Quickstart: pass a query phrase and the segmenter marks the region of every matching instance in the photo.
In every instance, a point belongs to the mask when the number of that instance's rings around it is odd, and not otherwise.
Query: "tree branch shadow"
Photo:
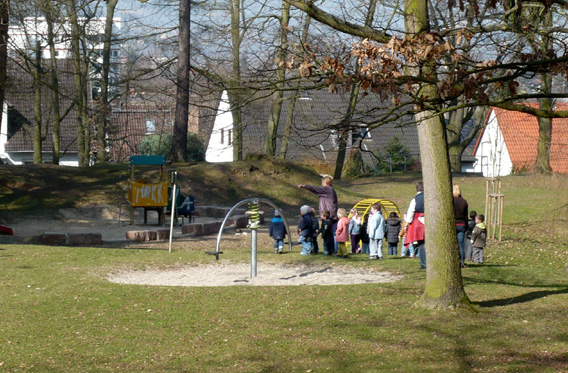
[[[486,301],[476,302],[472,302],[472,303],[481,307],[487,307],[485,308],[494,307],[505,306],[522,303],[528,302],[545,297],[551,295],[564,294],[568,294],[568,287],[556,290],[543,290],[530,292],[519,296],[512,297],[500,299],[495,299]]]

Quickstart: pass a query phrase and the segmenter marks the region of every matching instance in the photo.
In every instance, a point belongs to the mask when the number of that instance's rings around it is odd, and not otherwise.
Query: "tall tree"
[[[188,124],[189,102],[190,94],[189,90],[190,86],[190,30],[191,20],[190,16],[191,4],[191,0],[181,0],[179,7],[179,26],[178,49],[178,62],[176,92],[176,107],[174,129],[174,136],[172,146],[172,161],[182,161],[187,160],[187,140]]]
[[[110,117],[110,106],[109,97],[111,61],[111,50],[113,35],[113,20],[118,0],[106,0],[106,10],[105,25],[103,37],[102,63],[101,66],[101,94],[98,101],[97,126],[97,162],[107,162],[107,147],[106,140],[109,117]]]
[[[7,52],[8,36],[10,1],[8,0],[0,0],[0,108],[3,108],[4,104],[7,79],[7,61],[8,57]],[[0,117],[0,125],[2,120],[2,117]]]
[[[270,114],[267,125],[267,136],[265,144],[265,153],[273,157],[276,155],[276,148],[277,136],[280,119],[280,115],[283,103],[283,99],[284,93],[283,89],[285,84],[286,74],[286,65],[285,65],[288,46],[288,34],[290,15],[290,6],[291,5],[282,0],[282,13],[280,19],[280,41],[278,49],[278,53],[276,73],[277,79],[272,99],[273,100]]]

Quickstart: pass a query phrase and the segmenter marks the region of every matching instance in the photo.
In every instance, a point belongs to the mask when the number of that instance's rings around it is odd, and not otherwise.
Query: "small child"
[[[349,239],[349,231],[348,233],[349,225],[349,220],[347,217],[346,210],[343,208],[339,208],[337,211],[337,215],[338,219],[336,233],[336,241],[338,244],[337,256],[343,258],[348,258],[348,254],[347,250],[346,243]]]
[[[285,225],[283,220],[280,216],[278,210],[275,210],[274,217],[271,221],[269,228],[269,236],[274,239],[274,249],[275,253],[282,254],[283,250],[283,246],[284,242],[283,241],[287,234]]]
[[[370,214],[366,214],[363,218],[363,223],[361,227],[361,236],[360,234],[362,244],[362,248],[361,253],[364,254],[369,254],[369,244],[368,225],[368,221]]]
[[[316,214],[314,208],[310,208],[310,214],[312,221],[312,226],[313,230],[312,237],[312,249],[311,253],[314,254],[318,254],[319,252],[319,247],[318,243],[317,238],[319,234],[319,222],[316,216]]]
[[[358,215],[358,211],[354,208],[350,210],[351,218],[349,224],[349,233],[351,241],[351,250],[352,254],[359,253],[362,251],[359,247],[359,243],[361,231],[361,227],[362,223],[361,219]]]
[[[388,255],[397,255],[397,248],[399,240],[399,235],[401,231],[401,222],[396,212],[391,212],[388,219],[386,220],[385,229],[385,237],[388,244]]]
[[[335,252],[334,246],[335,246],[333,231],[333,227],[334,223],[330,218],[330,214],[329,210],[324,210],[322,213],[322,219],[321,234],[323,242],[323,255],[333,255]]]
[[[473,247],[472,260],[475,263],[484,263],[484,248],[486,244],[486,235],[487,231],[486,226],[484,222],[484,215],[476,215],[475,220],[476,224],[471,236],[471,243]]]
[[[466,261],[471,261],[472,259],[472,253],[471,236],[476,224],[475,219],[476,215],[477,215],[476,211],[471,211],[469,215],[469,219],[467,223],[466,238],[465,242],[466,244]]]
[[[301,255],[310,255],[312,248],[313,225],[310,213],[310,206],[305,205],[300,208],[301,217],[298,223],[298,233],[300,237],[299,241],[302,247]]]
[[[370,241],[370,255],[369,259],[383,259],[382,250],[382,241],[384,237],[385,225],[385,220],[381,212],[381,204],[376,203],[371,206],[371,212],[372,214],[369,220],[368,228],[368,232]]]

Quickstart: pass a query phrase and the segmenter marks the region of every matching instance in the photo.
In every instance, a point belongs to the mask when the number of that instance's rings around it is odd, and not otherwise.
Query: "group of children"
[[[323,254],[346,258],[351,254],[369,254],[369,259],[383,259],[382,245],[384,239],[388,245],[387,255],[397,256],[398,245],[402,240],[401,256],[417,257],[412,242],[404,242],[408,226],[406,217],[401,221],[397,213],[392,211],[386,220],[381,211],[381,205],[377,202],[370,207],[370,213],[361,218],[356,209],[352,209],[349,216],[344,208],[337,208],[337,197],[332,187],[332,178],[327,176],[322,179],[322,188],[308,185],[298,185],[299,188],[305,188],[320,196],[321,228],[314,209],[306,205],[300,208],[301,217],[298,223],[299,242],[302,248],[301,255],[319,254],[318,235],[323,240]],[[484,257],[483,250],[486,238],[486,228],[483,215],[477,215],[475,211],[471,211],[466,234],[471,260],[475,263],[483,263]],[[284,223],[276,210],[275,215],[270,224],[269,233],[274,240],[274,253],[282,253],[286,231]],[[351,242],[351,253],[347,248],[347,242]]]

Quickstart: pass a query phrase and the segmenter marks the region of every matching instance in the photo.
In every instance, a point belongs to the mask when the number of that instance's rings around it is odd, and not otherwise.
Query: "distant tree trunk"
[[[3,110],[5,98],[5,93],[7,81],[7,52],[8,34],[9,18],[9,14],[10,0],[0,0],[0,108]],[[0,114],[0,129],[2,117]]]
[[[48,35],[47,40],[50,51],[50,64],[51,100],[53,108],[52,140],[53,144],[52,151],[53,155],[52,162],[55,165],[59,165],[60,159],[60,126],[61,120],[59,94],[59,86],[57,66],[57,60],[55,54],[55,49],[54,32],[53,28],[54,22],[53,10],[49,4],[44,4],[45,8],[46,21],[48,30]]]
[[[84,62],[81,53],[81,31],[79,26],[75,0],[66,0],[67,9],[69,20],[71,27],[71,46],[74,70],[74,83],[75,87],[74,98],[78,117],[77,141],[79,164],[80,167],[89,167],[90,148],[89,137],[89,128],[86,95],[85,93],[87,88],[84,67]]]
[[[339,125],[338,150],[334,174],[334,179],[337,180],[341,179],[346,156],[347,144],[347,140],[348,140],[351,122],[358,100],[360,89],[359,85],[355,84],[351,86],[350,100],[346,112]],[[366,17],[365,24],[366,28],[372,25],[377,2],[376,0],[372,0],[369,4]],[[356,74],[360,72],[361,66],[359,62],[356,63]]]
[[[541,174],[548,174],[552,173],[552,168],[550,162],[550,154],[552,138],[552,131],[553,127],[552,118],[537,117],[539,125],[539,139],[537,147],[537,158],[534,167],[534,171]],[[552,75],[549,73],[544,73],[540,75],[542,93],[549,94],[552,92]],[[539,46],[541,51],[546,51],[553,48],[550,35],[544,35]],[[549,98],[540,98],[538,99],[541,110],[551,110],[554,104],[553,100]],[[545,16],[544,22],[547,29],[549,29],[552,25],[552,13],[549,9]]]
[[[101,87],[101,96],[99,102],[99,112],[97,118],[97,162],[103,163],[107,161],[107,148],[106,139],[108,123],[108,119],[110,115],[109,96],[110,55],[111,54],[113,19],[118,0],[107,0],[106,14],[102,56]]]
[[[293,124],[294,112],[297,100],[297,96],[300,88],[300,81],[298,81],[295,88],[294,92],[289,99],[288,109],[285,126],[282,137],[281,146],[279,157],[280,159],[285,160],[287,154],[288,146]],[[302,45],[306,44],[310,25],[311,21],[311,17],[307,15],[303,26],[301,40]]]
[[[285,84],[286,72],[286,64],[285,66],[288,46],[288,26],[290,15],[290,6],[291,5],[282,0],[282,13],[280,21],[280,43],[278,55],[278,63],[276,69],[277,82],[276,83],[276,90],[273,95],[273,101],[270,114],[267,125],[267,135],[265,147],[265,153],[273,157],[276,155],[276,144],[281,111],[283,103],[283,88]]]
[[[34,116],[34,134],[33,138],[34,150],[34,164],[41,164],[43,160],[42,157],[42,108],[41,104],[42,96],[41,92],[42,84],[42,78],[41,55],[42,52],[39,38],[37,38],[35,43],[34,52],[35,56],[33,67],[34,95],[34,102],[33,106]]]
[[[240,0],[230,0],[231,22],[232,52],[232,75],[230,79],[228,92],[233,122],[233,159],[236,161],[243,159],[243,137],[242,108],[243,103],[241,81],[240,58],[240,46],[242,41],[240,24],[241,8]]]
[[[425,289],[424,293],[416,305],[420,307],[435,308],[449,308],[470,304],[464,290],[459,263],[459,254],[455,224],[452,193],[452,181],[448,158],[446,131],[443,119],[430,110],[426,110],[416,115],[418,123],[418,131],[425,193],[425,239],[427,263]],[[404,0],[406,34],[415,35],[429,31],[429,24],[427,0]],[[419,74],[434,82],[436,72],[433,63],[425,62],[420,66],[410,67],[414,74]],[[420,93],[426,100],[435,102],[437,98],[436,86],[431,84],[424,84],[421,88]]]
[[[190,26],[191,20],[190,16],[191,4],[191,0],[181,0],[179,8],[179,23],[178,52],[177,89],[175,119],[172,149],[172,161],[178,162],[187,160],[187,140],[189,109],[190,66]]]

